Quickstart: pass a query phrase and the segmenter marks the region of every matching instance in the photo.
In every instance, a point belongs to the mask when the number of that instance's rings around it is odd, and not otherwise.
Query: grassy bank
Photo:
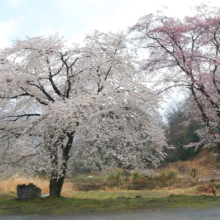
[[[171,168],[161,170],[155,177],[147,177],[141,174],[137,171],[130,174],[125,171],[116,168],[109,176],[91,175],[80,175],[73,177],[65,182],[62,191],[62,198],[42,198],[24,201],[20,201],[16,200],[16,191],[17,185],[33,183],[42,189],[42,194],[49,193],[49,181],[44,179],[32,178],[27,179],[19,178],[5,180],[0,183],[0,214],[34,214],[41,213],[48,214],[52,213],[57,214],[86,211],[90,212],[99,211],[103,212],[108,211],[140,209],[168,208],[185,206],[202,208],[214,205],[220,205],[220,180],[216,179],[214,183],[217,197],[213,197],[212,190],[209,185],[213,183],[208,180],[203,183],[195,178],[185,176],[180,172],[184,166],[177,164],[173,164]],[[189,174],[188,170],[185,174]]]
[[[165,190],[159,191],[153,191],[143,190],[145,191],[106,192],[102,191],[88,192],[80,192],[74,197],[50,198],[42,198],[24,201],[20,201],[16,200],[16,194],[4,192],[0,193],[0,214],[35,214],[39,213],[50,214],[52,213],[57,214],[74,212],[83,211],[97,211],[102,212],[117,211],[139,209],[165,208],[180,207],[192,207],[205,208],[214,205],[220,205],[220,197],[208,196],[203,195],[198,196],[190,195],[169,195]],[[141,198],[136,198],[136,195],[141,195]]]

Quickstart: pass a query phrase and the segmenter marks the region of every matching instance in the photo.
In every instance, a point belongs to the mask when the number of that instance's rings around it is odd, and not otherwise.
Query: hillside
[[[211,179],[215,179],[220,178],[220,155],[216,153],[211,149],[202,149],[195,157],[189,160],[185,161],[178,161],[173,163],[169,163],[166,168],[172,168],[177,170],[179,174],[180,175],[186,178],[192,176],[193,169],[194,169],[196,173],[196,177],[199,179],[205,179],[203,178]]]

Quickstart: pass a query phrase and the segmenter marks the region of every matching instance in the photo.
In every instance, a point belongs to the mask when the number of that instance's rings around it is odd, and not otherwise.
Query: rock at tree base
[[[37,187],[32,183],[28,184],[30,185],[24,185],[26,184],[20,185],[18,185],[17,188],[17,198],[20,200],[30,199],[37,198],[41,197],[41,189]]]

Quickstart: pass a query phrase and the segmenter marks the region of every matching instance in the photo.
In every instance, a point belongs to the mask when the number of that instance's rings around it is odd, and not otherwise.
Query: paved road
[[[70,215],[33,215],[13,216],[1,215],[0,218],[2,220],[220,220],[220,207],[213,207],[208,209],[199,209],[183,208],[167,209],[157,210],[159,209],[148,211],[142,211],[144,210],[129,212],[131,213],[125,212],[113,213],[109,214],[99,213],[81,213]]]

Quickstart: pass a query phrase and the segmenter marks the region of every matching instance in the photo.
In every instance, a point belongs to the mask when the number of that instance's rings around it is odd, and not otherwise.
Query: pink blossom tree
[[[43,172],[48,174],[50,179],[50,196],[59,197],[68,169],[68,164],[72,155],[89,167],[95,168],[95,162],[100,161],[101,166],[107,165],[103,161],[109,161],[108,166],[115,166],[113,158],[117,157],[125,165],[132,164],[143,169],[149,164],[157,166],[164,157],[163,149],[166,145],[164,135],[158,124],[160,117],[158,110],[160,97],[151,91],[142,83],[138,81],[138,74],[133,64],[134,60],[127,48],[125,35],[121,33],[103,33],[96,31],[85,37],[84,46],[74,45],[70,47],[65,46],[65,41],[56,35],[47,38],[41,37],[28,38],[24,40],[16,40],[12,46],[0,51],[0,106],[1,110],[0,123],[0,136],[1,176],[6,178],[15,173],[23,175],[33,175]],[[113,147],[107,147],[106,143],[113,139],[117,140],[117,144]],[[97,149],[102,147],[102,158],[97,153]],[[89,142],[96,143],[89,146]],[[79,143],[75,148],[74,143]]]
[[[195,16],[180,19],[173,17],[169,17],[160,12],[146,15],[139,20],[134,26],[129,29],[132,34],[132,43],[136,45],[136,48],[142,48],[148,55],[147,59],[141,61],[141,69],[146,77],[151,79],[155,90],[159,93],[171,91],[175,88],[182,88],[177,92],[183,92],[188,90],[191,94],[194,101],[194,106],[190,110],[194,112],[194,118],[202,122],[205,126],[197,132],[201,138],[199,145],[204,145],[208,147],[217,146],[220,150],[220,73],[219,69],[220,61],[220,8],[212,7],[203,4],[195,8],[196,12]],[[198,144],[191,144],[195,146]]]

